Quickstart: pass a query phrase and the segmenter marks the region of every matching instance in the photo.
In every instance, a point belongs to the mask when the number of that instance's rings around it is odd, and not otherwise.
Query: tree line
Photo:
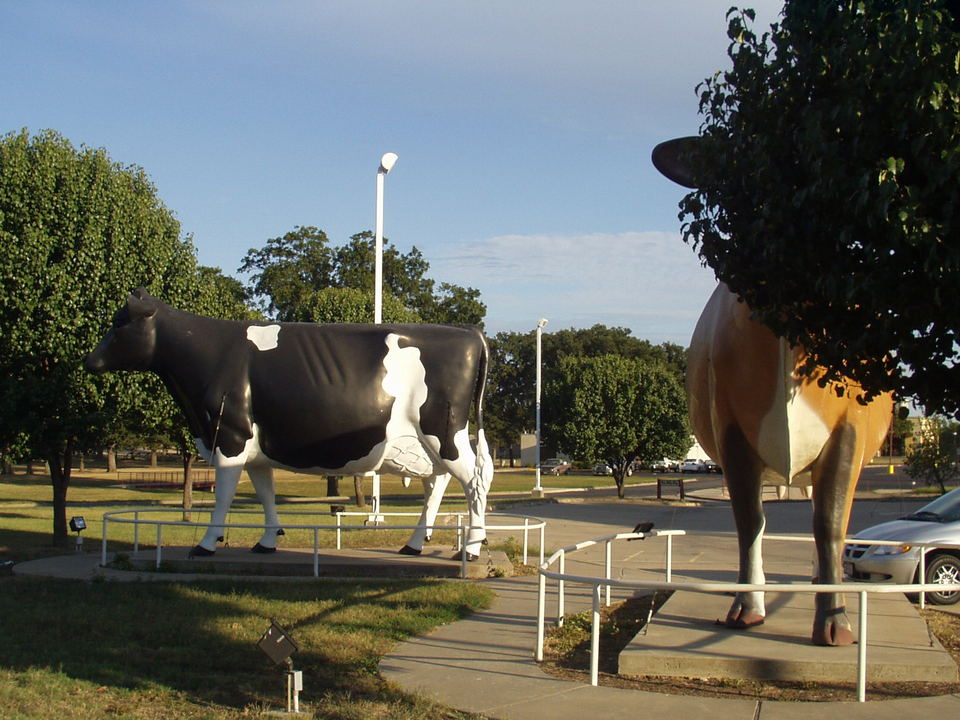
[[[114,163],[104,149],[77,148],[53,130],[34,134],[23,130],[0,137],[0,376],[0,457],[7,462],[41,457],[49,467],[53,493],[55,542],[67,542],[66,499],[76,455],[118,447],[175,447],[183,458],[185,506],[189,505],[189,475],[197,453],[183,417],[157,377],[150,373],[87,374],[80,365],[109,327],[113,315],[133,288],[142,286],[166,302],[186,311],[225,319],[324,322],[368,322],[373,316],[374,247],[372,233],[362,231],[337,246],[317,227],[302,225],[247,252],[238,271],[250,277],[245,284],[218,269],[199,265],[192,236],[185,233],[142,167]],[[653,346],[622,329],[597,326],[588,330],[564,330],[544,336],[548,407],[546,433],[553,443],[590,462],[634,455],[645,441],[643,434],[613,433],[608,426],[588,433],[585,412],[607,414],[621,422],[663,422],[664,410],[652,411],[650,403],[664,393],[673,425],[686,427],[681,385],[685,351],[677,346]],[[478,290],[431,279],[428,261],[416,247],[405,253],[384,241],[384,321],[482,324],[486,311]],[[491,339],[491,362],[485,420],[494,442],[508,449],[534,422],[533,334],[501,333]],[[571,390],[585,381],[603,402],[591,408]],[[576,422],[565,422],[576,411]],[[579,436],[595,438],[585,444]]]

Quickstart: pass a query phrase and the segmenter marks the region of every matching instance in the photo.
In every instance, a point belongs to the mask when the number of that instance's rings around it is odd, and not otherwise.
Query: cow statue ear
[[[147,318],[153,316],[156,312],[158,308],[158,301],[147,293],[145,289],[141,287],[136,289],[128,296],[127,303],[128,312],[131,318]]]
[[[652,161],[657,170],[669,179],[687,188],[696,189],[698,185],[688,159],[689,154],[701,140],[698,136],[689,136],[671,140],[658,144],[652,152]]]

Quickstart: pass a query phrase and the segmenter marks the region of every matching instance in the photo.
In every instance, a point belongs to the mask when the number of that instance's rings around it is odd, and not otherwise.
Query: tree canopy
[[[485,423],[488,438],[498,446],[510,447],[521,433],[533,429],[535,422],[535,387],[536,361],[535,330],[526,333],[502,332],[490,339],[491,360],[485,404]],[[545,393],[553,381],[555,369],[564,357],[594,357],[611,354],[629,358],[662,363],[682,385],[686,367],[686,350],[669,342],[655,347],[650,342],[632,336],[629,329],[599,325],[584,329],[565,329],[542,335],[542,348],[543,388]]]
[[[324,232],[312,226],[298,226],[283,236],[269,239],[263,248],[248,251],[239,270],[243,273],[252,273],[248,287],[250,297],[258,301],[268,315],[282,321],[349,322],[369,321],[372,317],[375,252],[372,232],[354,234],[348,243],[335,247]],[[385,238],[383,251],[384,317],[387,322],[412,321],[482,325],[486,310],[478,290],[435,281],[427,276],[429,264],[416,247],[404,255]],[[364,316],[360,308],[369,303],[370,313]]]
[[[0,142],[0,317],[0,437],[4,446],[16,441],[25,452],[38,454],[48,461],[54,488],[54,535],[66,539],[64,505],[73,450],[94,443],[94,434],[110,431],[109,425],[96,421],[109,397],[116,408],[129,400],[136,390],[127,378],[107,377],[100,383],[82,370],[81,359],[96,343],[123,293],[140,283],[167,289],[192,268],[192,253],[180,237],[179,224],[159,202],[149,181],[140,168],[122,168],[111,162],[103,150],[75,149],[57,133],[47,132],[32,137],[25,131],[5,135]]]
[[[700,87],[701,139],[687,154],[697,189],[681,202],[685,236],[722,281],[747,302],[757,317],[780,335],[807,348],[811,361],[829,368],[828,382],[848,375],[870,394],[890,389],[918,400],[930,412],[960,413],[960,240],[960,61],[960,26],[954,14],[958,3],[945,0],[787,0],[779,23],[760,35],[752,29],[753,11],[732,9],[728,15],[730,69],[706,80]]]
[[[108,328],[113,314],[131,289],[141,285],[172,303],[203,310],[205,292],[216,298],[222,294],[208,289],[220,272],[198,269],[191,240],[181,237],[179,222],[161,202],[152,183],[141,168],[113,163],[103,149],[76,148],[52,130],[31,136],[26,130],[0,137],[0,339],[0,448],[11,448],[30,457],[43,456],[50,468],[54,499],[54,537],[59,543],[66,540],[65,504],[73,452],[104,447],[121,434],[142,426],[147,417],[155,421],[174,410],[159,382],[144,374],[117,373],[96,377],[84,371],[81,364]]]
[[[544,437],[563,451],[590,463],[605,462],[612,468],[619,496],[624,497],[624,479],[635,457],[647,460],[668,456],[683,456],[689,448],[691,433],[687,416],[685,391],[679,379],[663,363],[614,355],[603,355],[594,357],[567,356],[560,361],[544,394]]]

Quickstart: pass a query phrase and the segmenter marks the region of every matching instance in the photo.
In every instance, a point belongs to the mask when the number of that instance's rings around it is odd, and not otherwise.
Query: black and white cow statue
[[[273,479],[273,467],[326,475],[355,475],[376,471],[423,478],[427,501],[417,529],[401,552],[420,554],[450,475],[460,481],[469,505],[470,530],[464,548],[470,558],[476,557],[485,538],[485,505],[494,470],[482,427],[482,400],[489,353],[484,335],[477,328],[419,324],[336,324],[239,322],[215,319],[179,311],[137,288],[114,317],[113,326],[83,363],[89,371],[150,370],[160,377],[187,418],[201,455],[216,469],[216,503],[210,526],[191,554],[208,556],[215,551],[242,471],[247,470],[264,509],[266,529],[253,551],[274,552],[281,532],[276,510]],[[468,418],[475,405],[477,426],[476,451],[469,440]]]

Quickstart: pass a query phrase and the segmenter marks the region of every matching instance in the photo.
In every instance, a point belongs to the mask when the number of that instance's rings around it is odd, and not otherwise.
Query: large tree
[[[624,497],[624,481],[635,456],[647,460],[668,456],[683,456],[689,448],[691,435],[687,414],[684,388],[678,378],[661,363],[629,358],[617,355],[604,355],[596,357],[566,357],[559,362],[544,398],[545,416],[544,437],[568,454],[591,463],[606,462],[612,469],[619,497]]]
[[[780,335],[810,351],[810,361],[829,368],[825,381],[850,376],[870,393],[891,389],[916,398],[930,411],[960,412],[960,201],[960,25],[956,16],[957,2],[942,0],[787,0],[780,23],[760,35],[752,29],[753,11],[732,9],[728,16],[732,67],[700,85],[701,141],[690,145],[686,155],[697,190],[681,202],[684,233],[721,280],[748,303],[758,318]]]
[[[48,462],[53,489],[55,543],[67,542],[66,501],[73,452],[106,445],[110,432],[119,432],[111,418],[124,417],[151,393],[140,378],[128,374],[112,374],[97,378],[83,371],[80,363],[109,326],[110,317],[130,289],[142,285],[175,302],[197,278],[193,244],[181,237],[179,223],[158,199],[155,188],[141,168],[114,164],[103,149],[75,148],[56,132],[48,131],[31,136],[26,130],[0,137],[0,387],[0,447],[17,442]]]
[[[535,422],[535,379],[536,367],[535,330],[526,333],[502,332],[490,339],[491,362],[485,406],[485,423],[488,438],[498,447],[511,448],[521,433],[533,429]],[[546,389],[553,381],[554,370],[564,357],[595,357],[612,353],[627,358],[663,363],[682,384],[686,366],[686,350],[669,342],[656,347],[647,341],[632,336],[630,329],[598,325],[584,329],[564,329],[542,335],[542,351],[543,385]]]
[[[375,255],[373,235],[368,231],[353,235],[348,243],[334,247],[324,232],[312,226],[299,226],[282,236],[269,239],[263,248],[248,250],[239,271],[250,274],[249,293],[268,314],[279,320],[360,321],[373,317],[356,318],[356,307],[365,302],[358,293],[368,294],[372,306]],[[396,320],[482,325],[486,310],[478,290],[435,281],[426,275],[430,265],[415,246],[409,253],[401,253],[388,240],[384,240],[383,258],[384,306]],[[348,311],[345,317],[330,316],[338,306]],[[340,293],[336,290],[352,290]],[[385,311],[385,319],[391,319]]]

